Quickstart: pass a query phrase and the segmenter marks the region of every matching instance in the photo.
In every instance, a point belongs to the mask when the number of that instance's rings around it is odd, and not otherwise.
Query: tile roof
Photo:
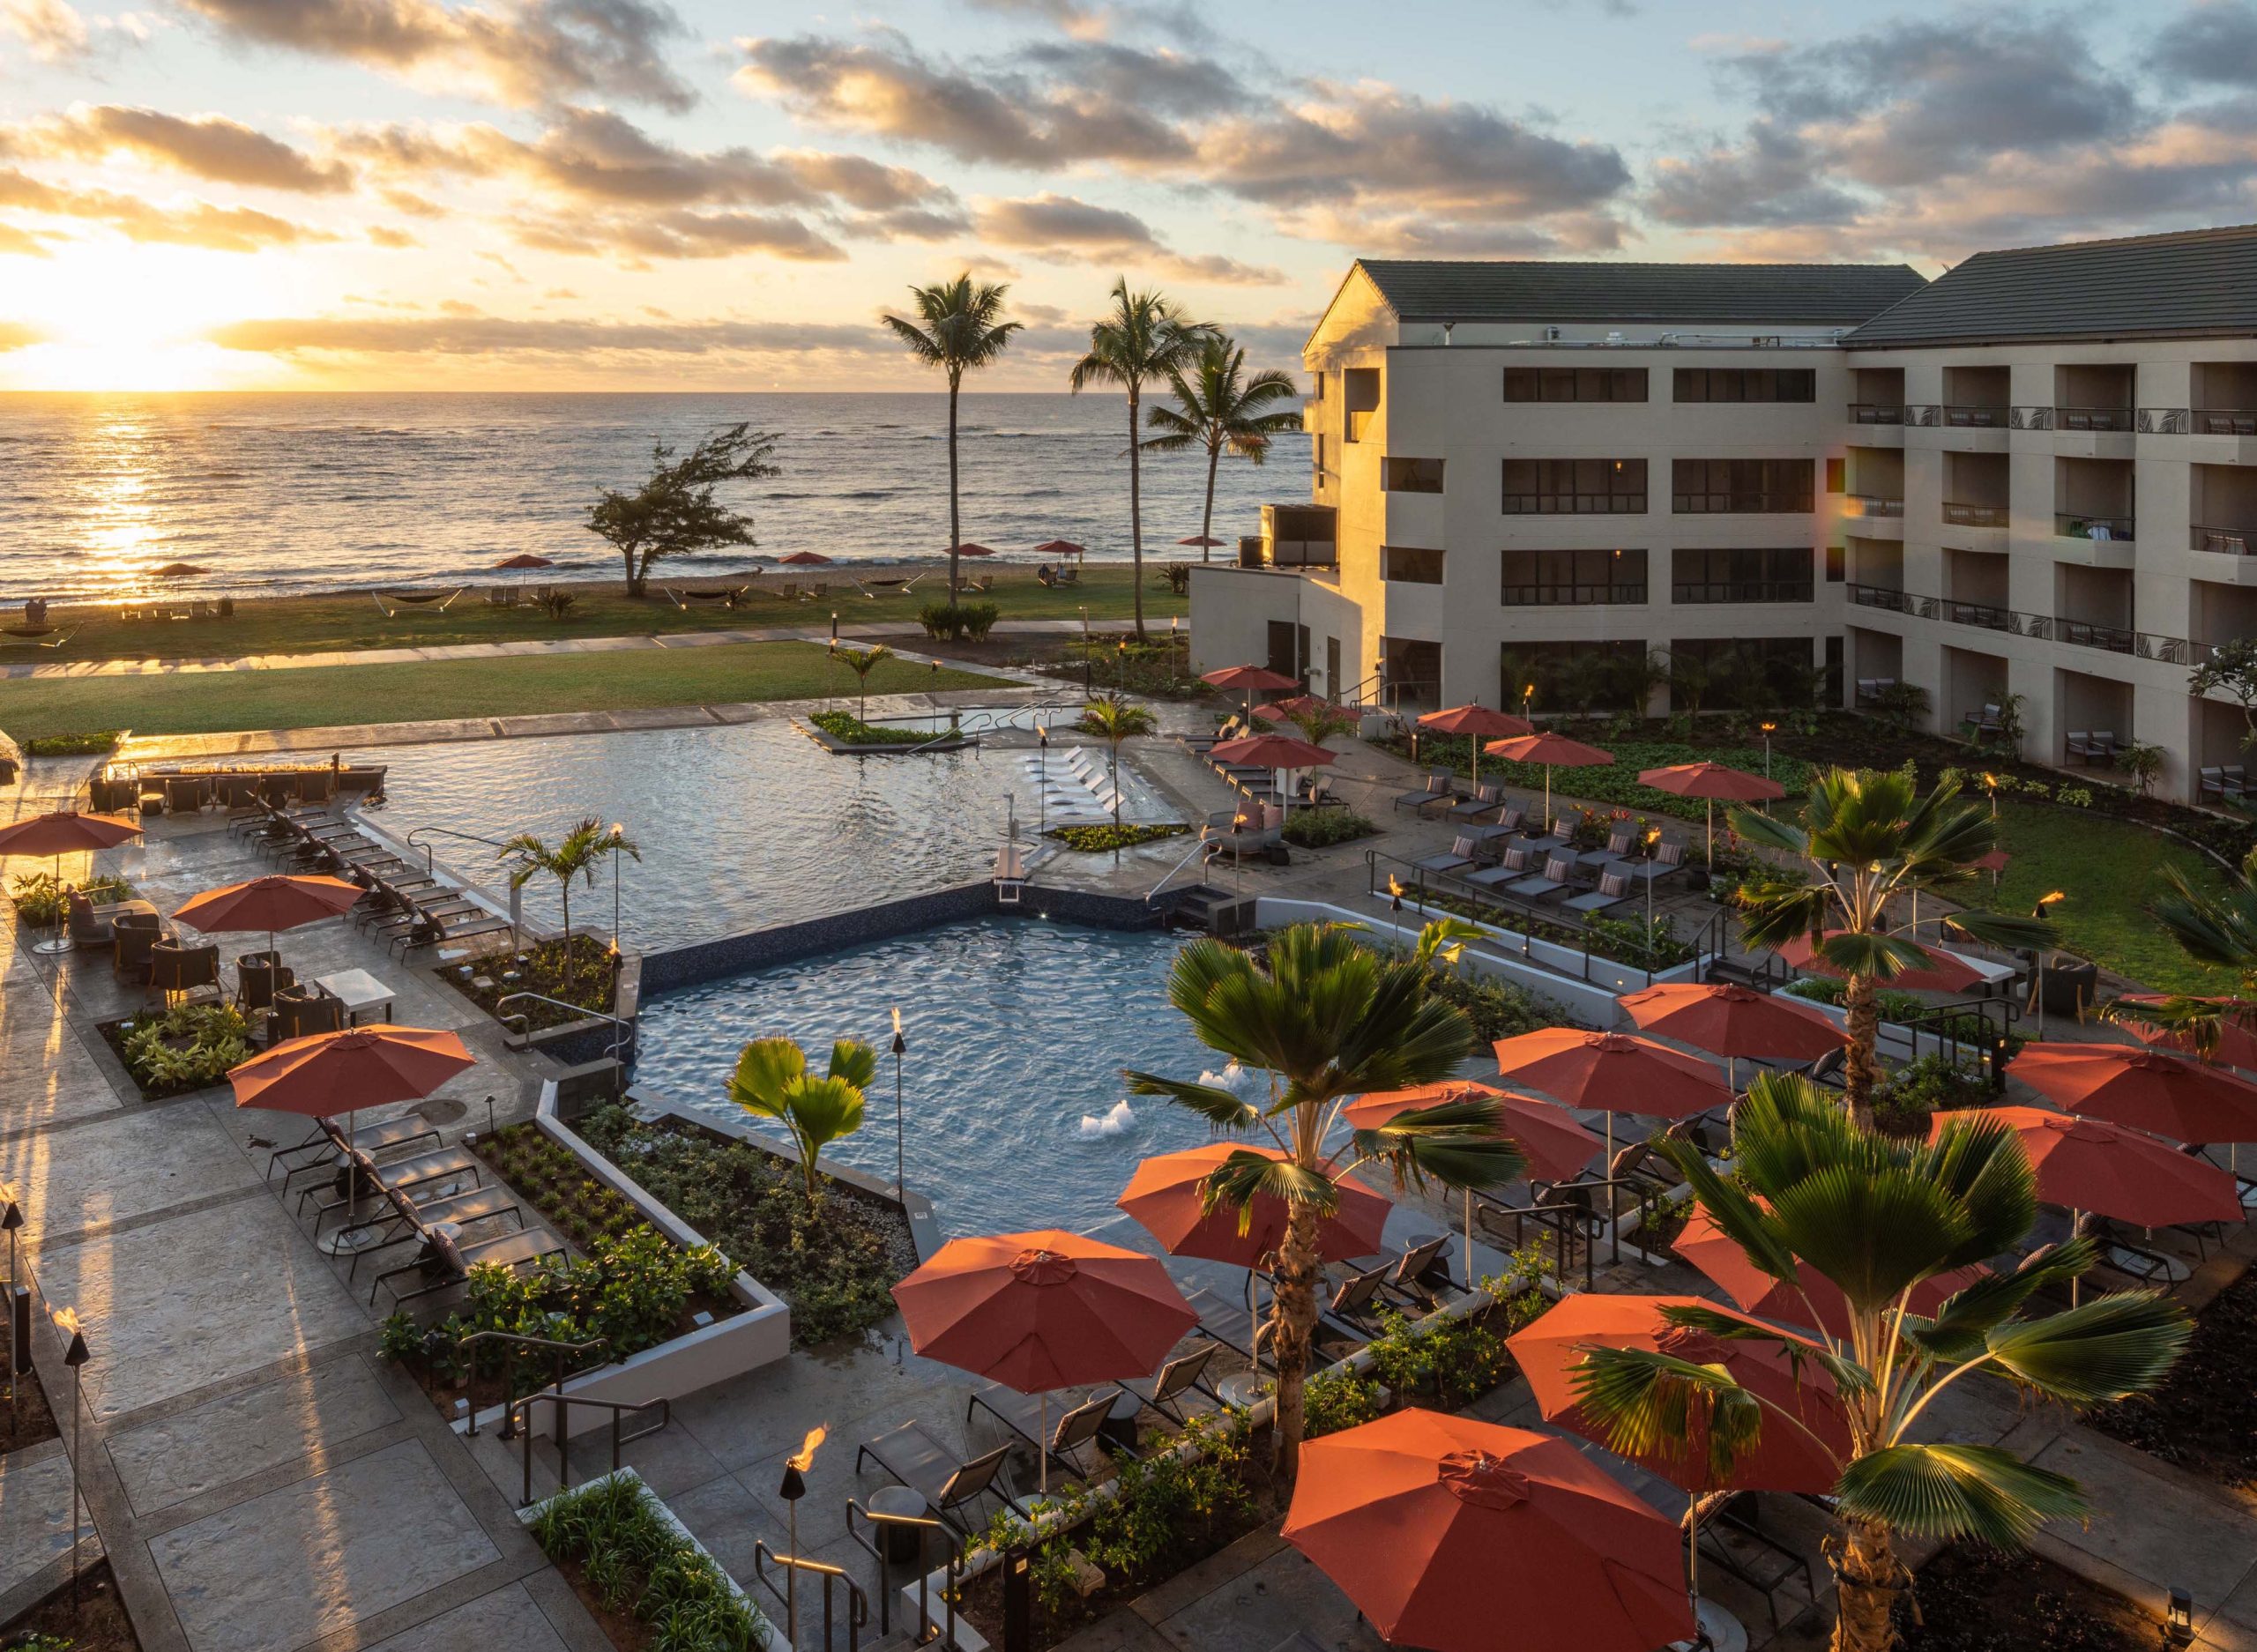
[[[1919,290],[1925,279],[1909,265],[1847,264],[1649,264],[1616,262],[1386,260],[1358,261],[1399,318],[1407,321],[1499,321],[1587,324],[1623,322],[1672,324],[1857,326]]]

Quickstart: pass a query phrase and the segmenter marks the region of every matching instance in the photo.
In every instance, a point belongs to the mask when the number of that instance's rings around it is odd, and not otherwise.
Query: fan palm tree
[[[1009,287],[1003,285],[974,284],[968,272],[950,281],[911,287],[915,320],[884,314],[883,322],[922,364],[942,371],[948,383],[948,449],[950,480],[950,540],[949,577],[950,604],[957,600],[961,532],[957,423],[959,391],[965,374],[994,363],[1024,324],[999,319]]]
[[[750,1041],[742,1049],[728,1090],[732,1099],[749,1112],[776,1120],[786,1130],[797,1148],[807,1200],[811,1208],[820,1203],[819,1153],[823,1147],[860,1129],[868,1090],[875,1076],[877,1058],[874,1046],[854,1039],[834,1043],[827,1072],[821,1076],[809,1072],[805,1053],[793,1038],[776,1037]]]
[[[1933,1400],[1967,1378],[2003,1380],[2018,1392],[2075,1407],[2109,1403],[2155,1388],[2183,1350],[2193,1328],[2182,1310],[2153,1291],[2104,1295],[2043,1317],[2028,1312],[2035,1292],[2081,1276],[2095,1260],[2089,1239],[2038,1249],[2007,1273],[1982,1273],[1924,1319],[1907,1306],[1915,1285],[1983,1262],[2023,1242],[2037,1215],[2034,1171],[2013,1132],[1980,1114],[1954,1117],[1935,1142],[1895,1141],[1862,1130],[1799,1075],[1766,1075],[1733,1109],[1733,1174],[1721,1175],[1698,1150],[1665,1137],[1656,1142],[1721,1228],[1766,1275],[1797,1291],[1814,1274],[1845,1298],[1847,1323],[1814,1333],[1822,1348],[1813,1354],[1789,1333],[1702,1307],[1668,1310],[1672,1321],[1722,1338],[1772,1342],[1826,1371],[1843,1403],[1850,1441],[1835,1493],[1841,1529],[1824,1546],[1840,1588],[1835,1652],[1882,1652],[1896,1643],[1893,1604],[1911,1581],[1895,1548],[1898,1536],[2017,1547],[2046,1519],[2080,1516],[2085,1507],[2077,1484],[1996,1447],[1921,1440],[1919,1426]],[[1605,1427],[1616,1451],[1689,1453],[1705,1440],[1709,1484],[1726,1485],[1733,1460],[1768,1428],[1804,1425],[1738,1385],[1723,1366],[1638,1349],[1584,1351],[1575,1375],[1579,1409]]]
[[[1179,451],[1203,447],[1207,464],[1202,519],[1202,562],[1210,561],[1212,509],[1218,461],[1225,450],[1258,465],[1264,464],[1274,436],[1300,428],[1299,410],[1265,411],[1279,399],[1295,394],[1294,380],[1284,371],[1266,370],[1245,378],[1246,352],[1233,339],[1219,332],[1209,332],[1200,343],[1196,358],[1167,375],[1178,406],[1155,405],[1146,415],[1147,427],[1163,433],[1145,439],[1141,446],[1154,451]]]
[[[1385,1166],[1401,1184],[1435,1180],[1455,1189],[1493,1186],[1521,1173],[1523,1157],[1499,1132],[1500,1113],[1493,1099],[1468,1100],[1413,1112],[1332,1144],[1343,1102],[1359,1094],[1434,1082],[1452,1075],[1473,1046],[1472,1027],[1456,1009],[1430,993],[1427,962],[1380,956],[1344,926],[1300,925],[1272,936],[1265,968],[1245,951],[1210,939],[1196,940],[1176,956],[1168,996],[1205,1046],[1268,1078],[1268,1096],[1253,1103],[1218,1085],[1126,1070],[1132,1093],[1166,1098],[1200,1114],[1218,1131],[1266,1137],[1285,1157],[1234,1151],[1210,1175],[1203,1191],[1208,1209],[1236,1209],[1244,1230],[1258,1194],[1284,1199],[1289,1212],[1277,1261],[1270,1347],[1277,1373],[1275,1440],[1280,1472],[1292,1477],[1305,1426],[1304,1379],[1319,1306],[1316,1295],[1321,1224],[1338,1209],[1338,1179],[1367,1163]]]
[[[1798,822],[1742,807],[1730,812],[1730,824],[1744,842],[1785,853],[1809,868],[1808,876],[1773,872],[1739,891],[1744,938],[1752,946],[1775,948],[1807,934],[1822,957],[1846,978],[1849,1044],[1845,1066],[1846,1100],[1852,1117],[1869,1128],[1875,1080],[1879,986],[1903,972],[1930,967],[1933,961],[1910,934],[1913,922],[1893,922],[1888,908],[1897,897],[1947,892],[1974,882],[1973,865],[1996,845],[1996,826],[1984,807],[1959,802],[1957,784],[1940,784],[1923,798],[1905,773],[1834,770],[1814,777]],[[2041,919],[1963,909],[1918,920],[1981,942],[2008,948],[2040,948],[2053,940],[2052,927]]]
[[[2213,995],[2175,994],[2158,1004],[2111,1004],[2107,1013],[2115,1017],[2178,1028],[2189,1034],[2197,1052],[2207,1058],[2214,1053],[2222,1026],[2231,1020],[2247,1027],[2257,1023],[2257,850],[2253,850],[2230,881],[2216,889],[2197,886],[2178,865],[2163,869],[2166,889],[2154,903],[2153,912],[2187,956],[2199,964],[2231,973],[2232,991]]]
[[[1124,277],[1115,279],[1109,311],[1091,326],[1090,348],[1069,372],[1069,388],[1076,394],[1094,383],[1121,386],[1127,396],[1129,434],[1130,490],[1135,632],[1138,641],[1146,640],[1142,588],[1141,480],[1139,432],[1143,390],[1149,382],[1167,379],[1191,365],[1213,330],[1206,324],[1188,322],[1178,306],[1158,292],[1131,292]]]
[[[1075,726],[1078,731],[1101,739],[1108,745],[1114,806],[1113,810],[1116,836],[1121,823],[1120,756],[1122,745],[1128,738],[1150,736],[1158,731],[1153,711],[1119,695],[1108,695],[1088,703]]]
[[[594,817],[585,817],[569,829],[553,845],[533,832],[519,834],[501,845],[496,859],[508,863],[510,888],[517,890],[543,873],[557,880],[562,923],[562,962],[560,981],[569,983],[574,971],[570,896],[575,879],[593,885],[599,866],[615,854],[623,854],[640,861],[639,848],[631,839]]]
[[[858,678],[859,695],[857,721],[866,721],[868,677],[883,661],[895,657],[892,650],[885,644],[876,644],[864,649],[845,651],[840,656],[845,665]]]

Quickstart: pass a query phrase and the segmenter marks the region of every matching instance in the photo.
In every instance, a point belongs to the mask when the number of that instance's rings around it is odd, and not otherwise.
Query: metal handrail
[[[932,1516],[890,1514],[870,1510],[851,1497],[846,1502],[848,1535],[876,1559],[879,1566],[880,1639],[890,1634],[891,1560],[882,1542],[874,1542],[855,1529],[856,1516],[881,1529],[912,1529],[920,1532],[920,1548],[918,1564],[918,1624],[912,1635],[913,1645],[931,1644],[934,1632],[939,1628],[943,1652],[951,1652],[955,1646],[956,1609],[963,1566],[963,1547],[955,1532],[943,1522]],[[922,1563],[922,1539],[926,1532],[939,1534],[947,1550],[942,1593],[945,1628],[934,1623],[929,1610],[929,1572]]]
[[[2052,640],[2166,663],[2191,666],[2201,662],[2217,644],[2096,623],[1933,597],[1853,582],[1844,587],[1851,604],[1931,620],[1940,619],[1980,629],[2006,631],[2041,640]]]
[[[537,1001],[570,1011],[582,1017],[605,1020],[613,1025],[615,1035],[607,1053],[617,1061],[622,1050],[631,1046],[635,1035],[634,1023],[612,1012],[597,1010],[530,991],[517,991],[497,999],[493,1016],[496,1021],[506,1027],[512,1022],[518,1023],[515,1030],[522,1037],[531,1038],[530,1017],[525,1011],[504,1013],[504,1007],[521,999]]]
[[[453,830],[426,825],[412,829],[404,838],[404,846],[412,849],[421,847],[425,852],[427,875],[436,875],[434,850],[428,841],[418,842],[419,837],[429,836],[444,836],[459,840],[473,842],[497,848],[507,847],[503,842]]]
[[[544,1389],[511,1403],[504,1412],[505,1431],[513,1426],[523,1443],[523,1473],[521,1507],[532,1504],[533,1426],[531,1413],[533,1405],[547,1401],[556,1407],[553,1434],[558,1453],[558,1491],[569,1490],[570,1410],[572,1406],[592,1407],[610,1412],[611,1471],[621,1469],[622,1446],[653,1433],[671,1424],[671,1400],[667,1398],[636,1403],[613,1401],[598,1397],[567,1395],[559,1389]],[[623,1418],[657,1411],[659,1419],[652,1426],[630,1433],[623,1432]]]
[[[555,1355],[555,1382],[560,1390],[568,1375],[564,1361],[607,1346],[607,1339],[600,1336],[574,1343],[488,1329],[472,1333],[456,1343],[456,1352],[466,1355],[470,1349],[484,1343],[497,1343],[515,1350],[539,1349],[548,1350]],[[472,1403],[466,1433],[473,1436],[477,1433],[477,1407]],[[503,1439],[509,1438],[509,1382],[505,1381],[503,1390],[505,1404]],[[475,1384],[475,1362],[469,1361],[468,1382]],[[517,1357],[514,1353],[507,1374],[512,1378],[517,1369]]]
[[[1151,905],[1167,884],[1195,858],[1212,859],[1220,852],[1222,845],[1210,839],[1211,827],[1202,826],[1190,852],[1180,859],[1152,888],[1143,898],[1145,905]]]
[[[790,1572],[806,1572],[823,1578],[823,1648],[829,1652],[835,1617],[832,1595],[834,1581],[845,1584],[848,1599],[847,1626],[849,1652],[858,1652],[860,1633],[868,1621],[867,1595],[843,1567],[771,1551],[764,1539],[756,1541],[754,1557],[755,1577],[780,1602],[791,1599],[767,1574],[766,1565],[771,1561]],[[795,1624],[792,1626],[793,1644],[797,1644]]]

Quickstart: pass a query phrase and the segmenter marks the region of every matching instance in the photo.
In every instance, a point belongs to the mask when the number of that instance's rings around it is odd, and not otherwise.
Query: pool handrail
[[[1210,859],[1221,850],[1221,844],[1210,840],[1211,827],[1203,825],[1189,852],[1175,863],[1143,898],[1148,906],[1153,904],[1170,882],[1195,858]]]
[[[494,1018],[505,1026],[515,1021],[519,1036],[531,1037],[529,1013],[523,1011],[504,1012],[504,1007],[521,1000],[530,1000],[574,1012],[579,1017],[608,1021],[614,1029],[614,1039],[607,1052],[612,1059],[619,1061],[621,1051],[631,1045],[634,1038],[634,1023],[611,1012],[595,1009],[529,991],[518,991],[504,995],[495,1003]]]

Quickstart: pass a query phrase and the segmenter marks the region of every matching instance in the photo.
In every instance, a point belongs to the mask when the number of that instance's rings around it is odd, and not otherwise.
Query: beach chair
[[[419,1202],[406,1194],[387,1191],[385,1207],[367,1220],[349,1224],[338,1231],[338,1235],[373,1235],[372,1239],[358,1246],[348,1271],[348,1282],[355,1278],[361,1260],[413,1239],[420,1240],[429,1227],[443,1221],[459,1228],[476,1223],[516,1217],[519,1231],[525,1226],[521,1204],[507,1187],[499,1182]]]
[[[967,1403],[966,1422],[977,1412],[985,1411],[1005,1430],[1073,1477],[1090,1478],[1094,1468],[1078,1459],[1077,1454],[1094,1450],[1115,1396],[1115,1390],[1105,1390],[1069,1405],[1061,1395],[1049,1404],[1043,1396],[1022,1395],[1000,1384],[988,1384],[972,1393]],[[1044,1442],[1041,1433],[1045,1411],[1056,1414],[1049,1441]]]
[[[1519,835],[1525,820],[1524,810],[1507,799],[1500,804],[1493,819],[1476,829],[1471,835],[1478,845],[1485,845],[1500,839]]]
[[[1379,1297],[1389,1274],[1389,1264],[1386,1263],[1357,1274],[1338,1287],[1330,1302],[1320,1311],[1319,1328],[1328,1327],[1367,1343],[1383,1334],[1384,1328],[1377,1316],[1382,1306]]]
[[[1665,840],[1657,845],[1650,859],[1619,860],[1605,869],[1621,874],[1630,888],[1640,888],[1658,882],[1684,871],[1685,844],[1677,840]]]
[[[1436,874],[1451,874],[1467,870],[1476,867],[1475,845],[1471,838],[1461,835],[1456,838],[1449,852],[1425,857],[1412,863],[1418,870]]]
[[[293,1161],[285,1173],[284,1189],[287,1194],[292,1177],[307,1171],[331,1165],[346,1148],[344,1128],[332,1120],[322,1120],[308,1137],[294,1145],[272,1150],[264,1179],[271,1181],[273,1171],[286,1161]],[[440,1132],[418,1115],[409,1114],[361,1127],[352,1135],[351,1148],[370,1157],[392,1149],[427,1142],[435,1150],[441,1142]]]
[[[1544,872],[1503,886],[1505,893],[1532,903],[1564,896],[1575,888],[1573,861],[1561,855],[1553,854],[1548,860]]]
[[[1496,864],[1469,874],[1463,881],[1476,887],[1492,889],[1510,883],[1528,875],[1529,851],[1518,846],[1508,846],[1501,849]]]
[[[1610,834],[1606,843],[1602,848],[1582,852],[1575,857],[1579,865],[1603,867],[1628,858],[1636,837],[1636,829],[1628,823],[1619,823]]]
[[[334,1210],[347,1209],[373,1195],[379,1197],[390,1193],[413,1194],[417,1188],[467,1176],[474,1185],[483,1185],[482,1163],[466,1149],[443,1147],[380,1164],[356,1149],[350,1151],[327,1186],[335,1196],[316,1203],[315,1232],[318,1234],[326,1217]],[[298,1209],[302,1217],[307,1202],[323,1194],[324,1184],[317,1183],[301,1189]],[[348,1179],[346,1165],[350,1165],[354,1175]]]
[[[1180,1404],[1189,1393],[1199,1392],[1219,1404],[1221,1400],[1205,1382],[1205,1372],[1222,1346],[1210,1339],[1191,1351],[1167,1361],[1154,1377],[1141,1382],[1121,1383],[1112,1394],[1134,1395],[1146,1407],[1181,1425],[1188,1421]]]
[[[1186,1293],[1186,1302],[1200,1318],[1193,1334],[1233,1351],[1260,1369],[1273,1370],[1275,1366],[1264,1351],[1269,1328],[1267,1316],[1249,1310],[1244,1299],[1225,1296],[1210,1286],[1199,1285]]]
[[[1455,801],[1456,794],[1452,788],[1452,771],[1446,768],[1435,768],[1429,770],[1420,789],[1399,793],[1394,800],[1394,807],[1398,810],[1407,807],[1416,814],[1433,807]]]
[[[1564,909],[1593,917],[1605,916],[1631,900],[1628,880],[1619,872],[1609,870],[1601,873],[1597,888],[1591,891],[1569,897],[1562,904]]]
[[[1440,1275],[1439,1284],[1449,1284],[1445,1254],[1449,1242],[1449,1235],[1435,1235],[1402,1251],[1386,1266],[1387,1276],[1381,1288],[1386,1294],[1419,1306],[1430,1306],[1438,1299],[1436,1274]]]
[[[855,1468],[859,1476],[866,1461],[873,1462],[893,1481],[921,1495],[935,1515],[967,1537],[976,1529],[965,1512],[983,1496],[992,1496],[1022,1515],[1025,1512],[1014,1498],[997,1485],[997,1477],[1010,1448],[1008,1443],[969,1459],[946,1447],[917,1422],[912,1419],[858,1447]]]
[[[1447,817],[1455,821],[1474,821],[1499,805],[1502,789],[1500,785],[1485,782],[1478,785],[1472,796],[1446,811]]]
[[[514,1271],[553,1260],[562,1262],[567,1253],[562,1244],[542,1230],[528,1230],[463,1244],[441,1232],[428,1232],[414,1261],[378,1275],[369,1299],[373,1306],[378,1291],[397,1277],[419,1273],[426,1282],[418,1288],[403,1291],[394,1288],[394,1306],[462,1284],[472,1267],[501,1266]]]

